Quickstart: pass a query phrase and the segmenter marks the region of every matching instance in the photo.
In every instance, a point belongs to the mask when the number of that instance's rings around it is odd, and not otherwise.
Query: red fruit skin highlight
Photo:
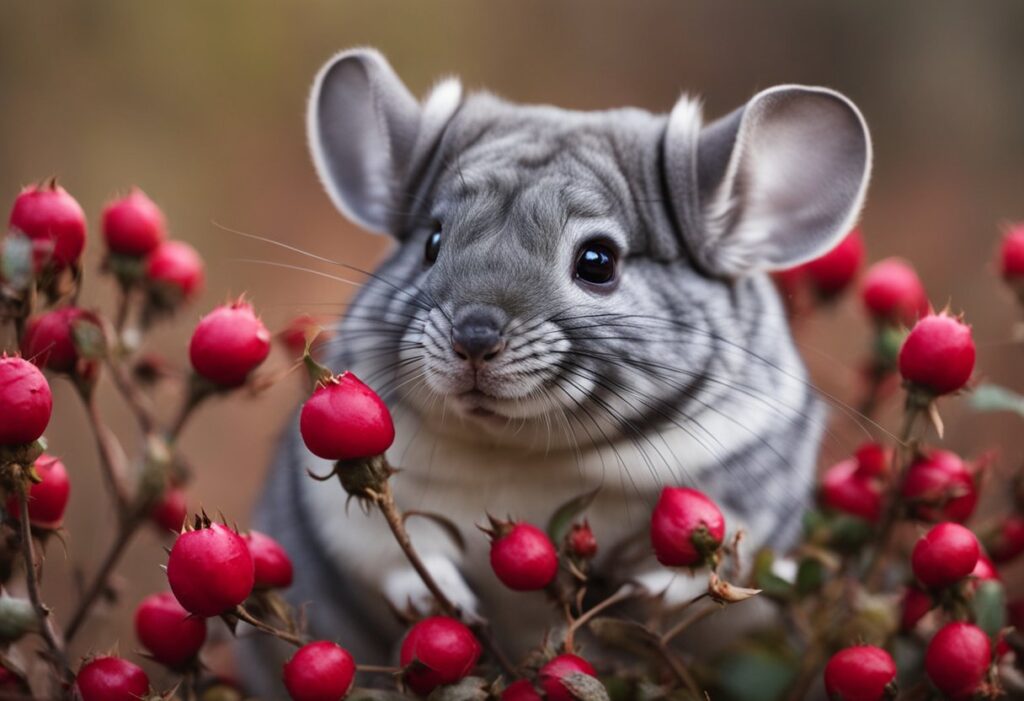
[[[29,519],[32,526],[45,529],[55,529],[61,526],[70,494],[70,483],[65,466],[58,458],[44,453],[34,463],[35,470],[43,481],[31,484],[28,494],[28,505]],[[9,515],[16,520],[20,520],[20,505],[17,496],[13,494],[8,499],[6,506]]]
[[[935,395],[942,395],[954,392],[966,385],[973,371],[975,360],[975,348],[970,327],[954,318],[943,313],[922,317],[913,328],[900,349],[898,360],[899,370],[904,380]]]
[[[395,432],[391,415],[381,398],[351,372],[345,372],[318,386],[302,408],[300,418],[300,432],[306,446],[314,455],[332,461],[361,459],[383,454],[394,442]]]
[[[149,692],[149,679],[141,668],[126,660],[117,657],[101,656],[93,659],[82,666],[75,680],[83,701],[138,701]]]
[[[979,628],[969,623],[955,622],[947,625],[936,634],[929,644],[925,658],[926,673],[932,682],[941,692],[954,701],[960,701],[971,698],[985,682],[992,657],[991,645],[987,635]]]
[[[692,567],[701,563],[710,555],[709,551],[721,545],[725,534],[725,520],[717,506],[701,492],[688,488],[665,487],[652,514],[651,527],[651,541],[658,561],[667,567]],[[699,539],[707,537],[710,542],[699,546],[695,541],[695,535]],[[705,531],[707,535],[699,535]]]
[[[400,663],[404,670],[404,679],[408,686],[419,695],[426,696],[438,686],[451,684],[467,676],[476,665],[482,650],[481,646],[471,631],[460,622],[448,617],[436,616],[422,620],[413,626],[403,641],[400,653]]]
[[[232,530],[220,524],[214,524],[207,528],[185,532],[179,536],[172,547],[167,566],[167,576],[172,592],[184,608],[195,615],[209,617],[216,616],[231,610],[244,601],[254,588],[254,564],[244,539]]]
[[[882,504],[882,486],[876,478],[862,475],[857,459],[848,459],[836,464],[827,470],[822,479],[820,499],[823,505],[831,509],[855,516],[875,524],[880,519]]]
[[[218,307],[202,318],[193,333],[189,349],[191,363],[196,373],[215,384],[227,388],[237,387],[244,383],[252,371],[265,360],[270,350],[271,335],[248,303],[240,301],[235,303]]]
[[[574,701],[574,697],[568,688],[562,682],[563,678],[576,674],[583,674],[597,678],[593,667],[585,659],[573,654],[563,654],[556,657],[541,667],[538,676],[539,682],[545,694],[547,701]]]
[[[855,228],[829,252],[822,256],[806,263],[802,267],[818,294],[824,297],[836,296],[852,283],[864,259],[864,242],[859,229]]]
[[[917,456],[908,468],[901,489],[901,496],[907,504],[913,517],[932,522],[946,520],[962,523],[972,515],[978,500],[978,495],[973,476],[964,461],[953,452],[942,450],[933,450],[926,454]]]
[[[927,314],[929,305],[925,290],[917,274],[909,264],[897,258],[890,258],[878,262],[868,269],[861,286],[862,300],[870,316],[877,321],[884,323],[911,325],[919,318]]]
[[[201,292],[205,281],[204,265],[200,256],[193,247],[183,241],[165,241],[157,246],[148,256],[146,264],[146,276],[151,282],[172,288],[185,300],[192,299]]]
[[[338,701],[346,696],[353,685],[356,669],[355,663],[348,651],[332,642],[326,641],[316,641],[308,644],[299,649],[295,654],[283,667],[283,681],[292,701]]]
[[[490,563],[498,579],[509,588],[516,591],[529,591],[542,589],[553,581],[558,572],[558,559],[556,549],[546,534],[531,524],[521,522],[513,524],[509,533],[501,534],[492,541],[490,552]]]
[[[163,592],[147,596],[136,609],[134,621],[136,636],[145,649],[160,663],[172,668],[178,668],[195,658],[205,642],[207,633],[206,618],[192,616],[179,603],[172,592]]]
[[[897,670],[892,657],[884,650],[875,646],[864,645],[845,648],[831,657],[824,670],[824,679],[827,693],[831,699],[846,701],[880,701],[892,697],[892,688],[888,686],[895,681]]]
[[[257,531],[252,531],[244,536],[254,563],[255,579],[255,587],[264,589],[283,588],[290,586],[293,580],[293,565],[287,553],[281,545],[271,537]]]
[[[49,422],[52,411],[52,395],[48,384],[42,373],[31,363],[19,357],[10,357],[0,354],[0,416],[4,417],[0,424],[0,446],[13,446],[29,444],[41,437]]]
[[[94,314],[76,307],[65,307],[33,317],[27,324],[21,346],[22,356],[30,360],[39,367],[49,369],[55,372],[71,373],[75,370],[80,356],[75,340],[76,327],[81,324],[93,324],[100,333],[98,321]]]
[[[958,524],[947,522],[935,526],[917,541],[912,553],[911,560],[913,572],[922,585],[932,589],[945,587],[954,584],[970,574],[976,566],[981,553],[977,539],[971,531]]]
[[[86,224],[84,212],[76,200],[59,185],[49,186],[29,186],[23,189],[16,199],[9,220],[9,227],[17,230],[32,240],[34,264],[37,272],[48,265],[59,271],[77,262],[84,249],[86,238]]]
[[[162,210],[141,190],[134,187],[128,195],[107,204],[103,211],[101,227],[108,249],[114,253],[130,256],[144,256],[153,251],[166,237],[166,223]]]

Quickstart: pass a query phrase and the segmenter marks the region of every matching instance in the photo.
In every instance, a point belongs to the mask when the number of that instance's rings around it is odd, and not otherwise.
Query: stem
[[[96,442],[104,478],[117,506],[119,515],[123,516],[130,499],[130,490],[127,480],[127,472],[123,450],[116,437],[104,422],[95,399],[95,393],[87,390],[83,390],[79,393],[86,407],[89,420]]]
[[[40,627],[40,632],[50,652],[52,659],[63,682],[71,682],[74,678],[69,666],[64,647],[53,626],[49,608],[42,602],[37,575],[26,488],[23,481],[18,492],[22,552],[26,574],[26,581],[30,601],[36,612]]]
[[[706,698],[704,694],[694,678],[690,673],[671,652],[667,645],[660,643],[656,649],[663,660],[669,667],[679,682],[685,686],[695,699]]]
[[[401,672],[401,669],[396,667],[380,665],[357,664],[356,668],[358,672],[385,674],[393,675]]]
[[[131,288],[125,285],[121,285],[121,291],[118,300],[114,326],[117,336],[118,345],[123,345],[123,333],[129,317],[131,309]]]
[[[571,622],[566,633],[564,642],[566,651],[570,653],[574,651],[574,640],[576,631],[583,627],[597,615],[611,607],[621,602],[640,595],[640,590],[630,585],[625,585],[609,597],[594,606],[578,618]]]
[[[274,636],[297,647],[302,647],[305,643],[304,639],[300,636],[291,632],[279,629],[258,619],[240,605],[231,613],[241,620],[247,623],[261,632]]]
[[[146,399],[139,391],[127,374],[121,362],[112,358],[108,358],[107,363],[114,384],[135,416],[143,433],[152,433],[156,426],[156,420],[150,408]]]
[[[717,605],[713,605],[708,607],[697,613],[681,621],[664,633],[661,638],[661,644],[666,646],[676,637],[694,624],[710,616],[719,611],[721,607]]]

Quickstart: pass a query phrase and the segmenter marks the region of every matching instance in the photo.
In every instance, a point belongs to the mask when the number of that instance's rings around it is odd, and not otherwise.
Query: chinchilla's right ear
[[[372,49],[360,48],[339,53],[326,63],[316,77],[309,102],[307,116],[308,138],[316,170],[331,199],[344,215],[368,229],[381,233],[397,234],[401,212],[408,210],[407,198],[415,186],[414,181],[461,102],[462,90],[458,80],[449,79],[439,83],[422,103],[416,100],[380,53]]]

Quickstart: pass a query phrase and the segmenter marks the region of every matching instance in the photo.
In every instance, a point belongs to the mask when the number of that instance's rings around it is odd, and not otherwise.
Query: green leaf
[[[971,606],[976,624],[990,636],[994,638],[1006,625],[1006,599],[1004,587],[1001,582],[993,580],[987,580],[979,583],[971,602]]]
[[[558,507],[549,520],[547,526],[547,533],[554,544],[561,543],[575,518],[584,512],[592,503],[600,491],[600,486],[591,491],[575,497]]]
[[[1006,411],[1013,412],[1024,418],[1024,396],[1006,388],[991,384],[985,384],[976,388],[970,398],[970,405],[975,411],[982,412]]]
[[[794,595],[794,590],[791,584],[774,573],[773,569],[774,561],[774,552],[769,549],[763,549],[757,553],[754,563],[754,581],[757,588],[761,589],[764,595],[773,599],[786,601],[792,599]]]
[[[821,588],[825,578],[825,569],[823,563],[819,560],[815,558],[804,558],[799,564],[796,580],[796,588],[798,593],[803,596],[813,593]]]

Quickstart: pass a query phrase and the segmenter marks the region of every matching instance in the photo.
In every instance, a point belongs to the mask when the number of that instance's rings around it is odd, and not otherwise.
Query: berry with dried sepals
[[[716,557],[725,537],[725,520],[718,506],[701,492],[688,488],[664,487],[652,514],[651,525],[651,542],[657,558],[661,564],[671,567],[695,567]]]
[[[469,675],[479,659],[482,649],[480,644],[468,627],[454,619],[442,616],[434,616],[420,621],[411,628],[402,643],[400,653],[400,661],[405,682],[415,693],[426,696],[438,686],[452,684]]]
[[[387,407],[377,394],[350,372],[345,372],[319,384],[302,408],[300,418],[300,432],[306,446],[313,454],[325,459],[335,461],[363,459],[382,454],[391,446],[395,436],[393,421]]]
[[[292,701],[339,701],[347,695],[353,685],[356,669],[355,662],[347,650],[330,641],[318,641],[303,645],[283,667],[283,681]]]
[[[167,577],[171,590],[184,608],[195,615],[209,617],[216,616],[229,612],[244,601],[253,590],[255,579],[254,562],[244,539],[234,531],[223,525],[214,523],[198,529],[187,531],[178,536],[170,552],[167,567]]]
[[[202,318],[195,328],[190,342],[189,353],[192,366],[196,373],[216,385],[227,389],[242,385],[253,370],[265,360],[270,351],[270,334],[249,303],[240,300],[233,303],[218,307]]]

